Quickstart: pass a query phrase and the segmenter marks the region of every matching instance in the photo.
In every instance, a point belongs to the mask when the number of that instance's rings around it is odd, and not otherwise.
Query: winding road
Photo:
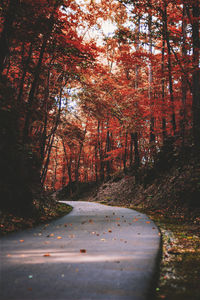
[[[116,207],[111,207],[95,203],[78,201],[74,202],[66,202],[74,207],[70,214],[48,224],[9,235],[0,239],[0,300],[94,300],[98,299],[105,300],[150,300],[149,295],[152,285],[160,247],[160,234],[154,223],[145,215],[129,209]]]

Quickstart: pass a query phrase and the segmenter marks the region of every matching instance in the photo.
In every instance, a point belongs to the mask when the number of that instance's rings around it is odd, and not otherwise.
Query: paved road
[[[98,299],[105,300],[150,300],[148,293],[153,276],[160,243],[160,236],[155,224],[144,215],[129,209],[114,207],[110,207],[94,203],[82,202],[66,202],[74,207],[73,211],[68,215],[46,225],[16,233],[0,239],[1,249],[0,257],[1,261],[0,268],[0,300],[94,300]]]

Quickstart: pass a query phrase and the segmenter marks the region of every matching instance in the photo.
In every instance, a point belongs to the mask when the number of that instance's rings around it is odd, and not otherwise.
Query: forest
[[[163,164],[167,166],[170,151],[175,155],[192,152],[199,153],[200,141],[199,49],[199,0],[193,0],[84,0],[2,0],[0,6],[1,29],[0,40],[0,141],[0,176],[1,210],[11,209],[23,214],[31,211],[35,198],[44,191],[51,192],[68,186],[71,194],[74,187],[78,188],[79,183],[91,182],[96,183],[103,182],[109,179],[115,174],[121,172],[125,174],[131,170],[135,177],[136,182],[140,182],[143,173],[155,166],[158,156],[163,157]]]
[[[41,232],[15,240],[3,259],[7,268],[13,257],[14,246],[26,246],[33,254],[37,235],[39,240],[37,255],[41,254],[40,259],[53,260],[54,253],[42,252],[43,246],[54,240],[57,252],[59,240],[68,243],[76,234],[69,234],[73,224],[58,224],[55,234],[49,230],[47,222],[69,212],[72,208],[55,200],[84,200],[133,209],[146,214],[158,225],[162,239],[162,254],[159,273],[159,281],[154,288],[158,299],[179,300],[199,300],[200,239],[200,71],[199,0],[0,0],[0,7],[0,235],[44,223]],[[37,287],[35,291],[31,284],[35,279],[35,268],[26,271],[22,262],[22,281],[29,294],[44,290]],[[79,219],[82,230],[87,226],[95,226],[95,218],[86,220]],[[111,212],[115,227],[120,231],[126,220],[120,220]],[[95,231],[86,233],[96,238],[101,245],[107,242],[103,234],[101,240]],[[89,254],[88,248],[81,245],[76,256]],[[15,292],[13,282],[7,279],[6,284],[9,291]],[[132,241],[132,234],[129,243],[122,238],[117,243],[128,247]],[[108,236],[114,234],[111,244],[119,236],[107,227]],[[134,218],[128,225],[137,225],[138,218]],[[153,230],[150,220],[143,223]],[[68,278],[75,273],[81,278],[77,267]],[[25,252],[20,252],[24,263]],[[63,273],[58,282],[64,282]],[[109,218],[104,216],[104,226]],[[42,234],[45,240],[42,247]],[[70,248],[67,243],[66,253]],[[10,272],[1,272],[5,275]]]

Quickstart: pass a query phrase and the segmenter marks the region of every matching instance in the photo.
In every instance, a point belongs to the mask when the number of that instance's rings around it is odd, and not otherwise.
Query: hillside
[[[196,300],[200,298],[199,285],[200,255],[200,155],[192,148],[188,148],[180,152],[173,151],[166,157],[161,153],[157,157],[153,168],[140,170],[140,181],[136,183],[136,179],[132,171],[125,175],[123,173],[115,174],[112,179],[104,183],[97,187],[87,188],[84,184],[84,189],[72,199],[74,200],[78,199],[99,202],[107,205],[122,206],[132,208],[147,213],[156,223],[159,227],[162,235],[162,254],[160,266],[159,277],[155,293],[155,300],[163,299],[170,300]],[[59,195],[64,197],[64,189]]]
[[[199,215],[200,211],[200,154],[191,147],[183,149],[185,151],[177,152],[173,149],[172,153],[167,152],[167,157],[164,153],[165,149],[163,150],[156,156],[154,166],[150,168],[141,167],[136,179],[134,172],[134,170],[129,170],[126,175],[122,172],[113,175],[110,180],[106,181],[102,184],[95,187],[94,183],[84,183],[80,190],[72,195],[72,199],[75,200],[82,198],[92,201],[104,203],[110,205],[117,205],[149,210],[160,212],[163,210],[167,216],[173,214],[181,218],[192,219],[196,218],[196,222],[200,221]],[[70,197],[69,194],[68,188],[66,187],[58,193],[60,199]]]

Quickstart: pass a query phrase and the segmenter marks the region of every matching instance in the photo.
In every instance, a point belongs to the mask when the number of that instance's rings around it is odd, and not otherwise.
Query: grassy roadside
[[[51,201],[44,203],[41,208],[41,206],[39,207],[37,201],[35,204],[36,208],[35,212],[31,217],[27,217],[17,216],[15,214],[2,212],[0,215],[0,236],[5,235],[9,233],[21,230],[28,228],[34,227],[41,224],[50,222],[52,220],[56,219],[65,215],[72,211],[72,207],[63,203],[59,203],[51,200]]]
[[[199,284],[200,278],[200,225],[198,220],[187,221],[176,215],[168,215],[163,211],[153,211],[149,209],[141,209],[137,207],[133,208],[149,215],[150,218],[157,224],[161,231],[163,243],[162,256],[160,267],[160,272],[159,281],[156,289],[155,300],[165,299],[168,300],[200,300],[200,294]]]
[[[162,255],[160,265],[159,275],[157,284],[153,299],[151,300],[158,300],[162,299],[169,300],[200,300],[200,295],[199,283],[200,281],[200,218],[195,216],[190,215],[187,219],[185,215],[176,213],[171,210],[169,211],[164,209],[158,210],[149,207],[139,206],[135,206],[132,204],[125,204],[119,203],[115,205],[133,209],[146,214],[154,221],[161,231],[162,237]],[[114,206],[108,200],[98,202],[106,205]]]

